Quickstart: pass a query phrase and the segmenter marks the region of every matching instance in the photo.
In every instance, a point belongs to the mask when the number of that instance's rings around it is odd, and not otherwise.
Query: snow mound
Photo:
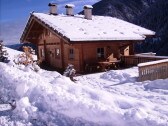
[[[130,71],[130,69],[124,70],[126,71],[120,70],[112,70],[107,72],[100,76],[101,78],[107,80],[119,83],[130,82],[135,82],[136,81],[137,73],[138,73],[136,68],[132,68]]]
[[[146,85],[144,86],[146,90],[150,90],[159,89],[168,90],[168,79],[163,80],[165,79],[157,79],[159,80],[155,80],[150,82]]]
[[[39,126],[47,125],[52,124],[60,126],[71,125],[76,125],[76,126],[84,124],[92,126],[101,125],[108,125],[112,123],[115,125],[121,125],[123,126],[123,122],[117,121],[121,116],[114,111],[116,108],[113,100],[109,103],[107,99],[101,98],[101,96],[107,97],[109,98],[114,97],[110,93],[103,91],[99,90],[95,90],[87,86],[78,85],[70,80],[69,78],[63,76],[56,72],[53,72],[42,70],[39,73],[35,72],[28,67],[20,66],[22,67],[17,67],[16,65],[0,63],[0,84],[1,88],[0,91],[1,97],[0,101],[7,102],[11,100],[11,99],[15,99],[17,103],[17,107],[12,111],[7,113],[7,115],[12,115],[14,119],[24,120],[26,125],[31,124]]]
[[[20,66],[14,64],[11,56],[11,61],[7,64],[0,62],[0,102],[2,111],[0,113],[0,126],[8,125],[9,126],[168,126],[168,112],[168,98],[165,89],[167,90],[168,79],[142,82],[135,82],[138,75],[137,67],[123,70],[109,71],[105,73],[94,74],[79,76],[74,79],[77,79],[76,83],[72,82],[69,78],[63,76],[57,72],[41,70],[38,72],[33,71],[29,66],[26,67],[22,65]],[[16,108],[8,111],[8,109],[3,105],[13,100],[16,100]],[[160,91],[151,91],[152,88],[156,90],[159,86]],[[145,90],[144,86],[148,87],[149,91]],[[10,52],[14,55],[14,51],[10,50]],[[122,84],[116,84],[114,81]],[[164,89],[161,89],[161,83]],[[112,79],[113,81],[107,81]]]

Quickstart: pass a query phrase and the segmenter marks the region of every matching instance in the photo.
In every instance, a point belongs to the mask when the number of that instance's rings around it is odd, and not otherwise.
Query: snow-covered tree
[[[23,49],[24,53],[17,55],[15,60],[13,61],[17,64],[22,64],[26,66],[33,63],[33,59],[32,55],[33,53],[31,52],[35,52],[31,50],[33,50],[31,47],[27,46],[23,46]]]
[[[33,56],[34,53],[35,55],[35,52],[31,47],[27,46],[23,46],[23,50],[24,52],[23,53],[16,56],[14,60],[14,63],[18,65],[21,64],[26,66],[31,65],[31,67],[35,72],[36,70],[36,72],[40,70],[40,68],[37,64],[39,63],[36,61],[34,61]]]
[[[70,64],[68,64],[67,68],[65,69],[67,70],[65,70],[63,75],[69,77],[71,77],[69,78],[73,81],[75,81],[73,77],[75,76],[76,72],[75,68],[74,70],[74,65]]]
[[[9,62],[8,58],[8,54],[6,49],[5,51],[4,48],[2,47],[4,47],[2,43],[4,42],[1,40],[0,41],[0,62]]]

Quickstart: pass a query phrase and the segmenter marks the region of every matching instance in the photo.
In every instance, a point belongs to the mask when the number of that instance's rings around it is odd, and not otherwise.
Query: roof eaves
[[[94,42],[98,42],[97,41],[101,42],[108,41],[140,41],[145,40],[145,38],[147,37],[143,36],[140,38],[117,38],[103,39],[95,39],[97,38],[93,39],[88,39],[82,38],[84,39],[80,38],[81,39],[76,38],[69,40],[72,42],[70,43],[81,42],[87,42],[85,41],[92,42],[90,41]]]
[[[144,36],[153,36],[157,33],[151,30],[146,29],[149,31],[145,33],[141,32],[135,32],[133,33],[138,34]]]

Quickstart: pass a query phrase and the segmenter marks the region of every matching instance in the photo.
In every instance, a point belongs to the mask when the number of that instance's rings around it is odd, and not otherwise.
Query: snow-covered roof
[[[103,16],[92,16],[92,20],[90,20],[84,19],[84,15],[79,15],[69,16],[61,14],[62,15],[52,15],[41,13],[33,13],[32,15],[51,27],[59,33],[66,37],[67,38],[71,41],[89,41],[108,40],[143,40],[145,39],[145,35],[153,35],[156,33],[152,31],[122,20],[113,17]]]

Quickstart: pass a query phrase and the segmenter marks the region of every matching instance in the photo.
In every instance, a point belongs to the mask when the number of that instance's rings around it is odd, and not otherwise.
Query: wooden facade
[[[38,58],[43,61],[46,61],[50,66],[58,68],[63,69],[69,64],[73,64],[78,72],[84,72],[85,70],[85,66],[87,65],[94,64],[100,61],[106,61],[109,56],[111,56],[114,58],[119,59],[121,54],[124,55],[132,55],[134,51],[133,50],[133,42],[129,41],[113,42],[114,41],[104,42],[100,41],[90,42],[84,41],[86,42],[69,42],[66,40],[62,38],[52,34],[53,35],[47,36],[45,37],[38,42]],[[97,53],[101,53],[102,56],[98,56],[99,54]],[[99,50],[103,52],[98,52]]]
[[[29,20],[21,38],[22,43],[23,42],[30,42],[36,44],[38,48],[38,59],[47,63],[51,66],[57,68],[61,69],[65,69],[68,64],[73,64],[78,72],[84,72],[85,70],[86,65],[96,63],[100,61],[105,61],[110,57],[116,59],[120,59],[121,55],[127,56],[129,55],[133,55],[134,53],[134,43],[139,41],[135,41],[131,40],[130,41],[126,40],[118,41],[120,40],[113,41],[115,40],[105,41],[70,41],[70,40],[42,22],[34,17],[31,17]]]

